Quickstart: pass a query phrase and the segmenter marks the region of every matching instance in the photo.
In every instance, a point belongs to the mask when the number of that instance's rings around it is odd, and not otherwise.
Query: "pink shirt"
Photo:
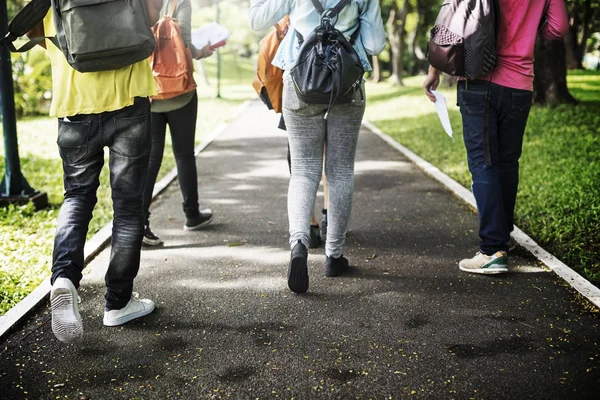
[[[538,28],[547,2],[548,6],[546,13],[547,22],[541,30],[540,35],[549,40],[560,39],[566,35],[568,28],[567,12],[564,0],[498,0],[499,9],[498,24],[497,52],[498,58],[497,63],[492,73],[492,82],[507,87],[532,91],[533,87],[534,71],[533,67],[535,42]],[[490,74],[486,74],[481,80],[490,80]]]

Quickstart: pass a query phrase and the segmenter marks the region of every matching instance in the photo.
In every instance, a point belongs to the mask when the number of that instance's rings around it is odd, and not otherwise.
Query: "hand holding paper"
[[[429,91],[434,95],[436,100],[434,104],[438,115],[443,127],[446,132],[452,139],[453,133],[449,118],[447,107],[446,100],[443,94],[434,90]]]
[[[193,46],[199,49],[205,46],[210,43],[213,50],[226,44],[226,40],[229,38],[230,34],[227,29],[215,22],[211,22],[211,23],[199,28],[192,31],[192,42]]]

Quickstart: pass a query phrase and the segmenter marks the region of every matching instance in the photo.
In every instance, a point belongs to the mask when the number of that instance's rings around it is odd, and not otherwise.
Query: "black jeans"
[[[150,150],[150,104],[148,98],[136,98],[133,105],[116,111],[97,114],[82,114],[59,119],[58,144],[64,172],[64,200],[59,214],[53,254],[52,282],[59,277],[67,277],[78,288],[84,266],[84,246],[93,209],[97,202],[96,193],[100,183],[99,178],[104,162],[104,146],[109,147],[109,164],[114,216],[113,220],[111,257],[105,278],[107,290],[105,297],[107,310],[123,308],[131,298],[134,280],[139,270],[141,245],[143,233],[142,204],[142,194],[146,177]]]
[[[472,176],[472,191],[476,201],[480,223],[479,231],[481,252],[490,255],[498,251],[507,251],[510,233],[513,229],[515,207],[519,176],[519,160],[522,150],[523,137],[532,101],[532,92],[506,87],[480,80],[458,82],[458,100],[462,116],[464,141],[467,152],[469,170]],[[484,140],[484,129],[486,122],[488,126],[488,139],[487,146]],[[486,163],[486,151],[488,154],[490,163]],[[486,113],[486,101],[489,107]]]
[[[195,154],[195,130],[197,118],[198,102],[197,94],[195,93],[189,103],[183,107],[173,111],[164,113],[151,113],[151,124],[152,146],[147,178],[143,196],[144,210],[144,223],[148,226],[150,215],[149,209],[156,179],[160,169],[163,157],[167,123],[170,129],[173,151],[176,163],[178,180],[183,199],[182,207],[186,218],[194,218],[199,215],[198,188]]]

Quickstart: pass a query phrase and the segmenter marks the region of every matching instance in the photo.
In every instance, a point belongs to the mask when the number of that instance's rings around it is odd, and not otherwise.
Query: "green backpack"
[[[33,0],[18,13],[9,25],[9,32],[0,42],[14,52],[25,52],[47,38],[63,52],[69,64],[79,72],[93,72],[119,69],[148,58],[155,48],[155,40],[147,19],[145,0]],[[35,38],[17,50],[12,42],[22,36],[42,20],[51,7],[57,35],[53,37]]]

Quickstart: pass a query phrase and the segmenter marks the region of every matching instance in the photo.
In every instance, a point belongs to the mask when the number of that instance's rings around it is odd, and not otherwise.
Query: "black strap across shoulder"
[[[32,0],[16,15],[10,23],[8,28],[8,32],[5,37],[0,40],[0,42],[6,45],[11,52],[24,52],[29,50],[41,42],[45,39],[55,39],[48,37],[39,37],[33,38],[21,47],[17,49],[13,43],[16,39],[23,36],[43,20],[51,6],[51,0]]]
[[[328,18],[333,18],[337,16],[342,10],[345,6],[349,4],[352,0],[341,0],[335,7],[329,10]],[[318,0],[310,0],[317,11],[321,16],[326,11],[322,5]],[[353,45],[355,41],[358,36],[360,30],[359,26],[351,36],[349,41]],[[304,37],[299,33],[301,32],[296,31],[296,35],[298,38],[299,44],[302,45],[304,41]]]

